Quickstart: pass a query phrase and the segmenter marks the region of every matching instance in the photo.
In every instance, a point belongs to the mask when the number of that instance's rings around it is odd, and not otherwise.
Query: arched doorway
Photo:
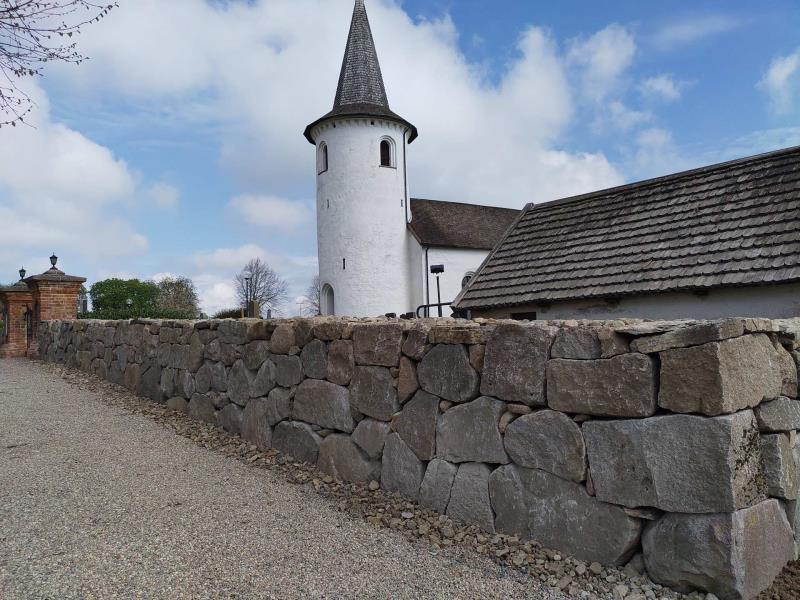
[[[325,284],[322,288],[321,293],[321,305],[320,307],[322,316],[335,316],[335,297],[333,288],[329,284]]]

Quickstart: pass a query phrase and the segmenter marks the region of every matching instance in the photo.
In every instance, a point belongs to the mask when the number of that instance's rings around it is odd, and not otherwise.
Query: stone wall
[[[800,533],[800,457],[796,322],[742,319],[708,322],[518,322],[481,320],[361,321],[320,319],[177,322],[52,321],[39,329],[42,358],[95,374],[240,436],[264,449],[272,447],[346,481],[371,482],[485,530],[513,533],[589,561],[615,566],[642,559],[651,579],[684,592],[698,587],[725,599],[751,598],[768,585],[797,551],[794,529]]]

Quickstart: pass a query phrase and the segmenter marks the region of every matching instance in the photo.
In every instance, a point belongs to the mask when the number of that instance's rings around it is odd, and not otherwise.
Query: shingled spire
[[[419,136],[416,127],[390,110],[386,91],[366,9],[364,0],[355,0],[355,5],[350,30],[342,64],[333,110],[307,127],[304,134],[308,141],[315,145],[312,133],[314,127],[326,120],[336,117],[383,117],[400,123],[408,127],[408,143],[412,142]]]
[[[334,110],[344,105],[361,104],[372,104],[387,108],[389,105],[378,58],[365,6],[364,0],[356,0],[349,34],[344,56],[334,104]]]

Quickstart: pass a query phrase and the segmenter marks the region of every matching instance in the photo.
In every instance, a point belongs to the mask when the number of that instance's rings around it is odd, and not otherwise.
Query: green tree
[[[156,307],[161,311],[168,311],[184,313],[191,316],[191,318],[196,318],[200,313],[198,295],[194,284],[191,279],[184,277],[173,278],[169,277],[162,280],[157,284],[159,291],[156,301]]]
[[[97,282],[91,286],[89,293],[92,303],[92,312],[99,315],[112,313],[125,314],[133,316],[150,316],[154,314],[156,308],[156,301],[160,292],[159,288],[155,283],[136,279],[126,280],[114,278]]]

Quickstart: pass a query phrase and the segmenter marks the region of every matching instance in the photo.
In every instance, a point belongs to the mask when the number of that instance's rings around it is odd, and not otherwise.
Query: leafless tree
[[[0,0],[0,126],[20,124],[32,109],[32,99],[16,85],[20,79],[40,75],[45,63],[58,61],[79,64],[87,59],[77,51],[77,43],[72,39],[80,33],[82,26],[98,21],[119,5],[115,2],[99,2],[88,0]]]
[[[247,263],[244,268],[235,278],[237,297],[241,306],[246,306],[248,302],[254,300],[258,302],[262,311],[270,310],[278,312],[287,299],[288,287],[287,282],[280,277],[268,264],[259,258],[254,258]]]
[[[317,316],[321,314],[321,286],[319,277],[317,274],[312,280],[308,287],[304,298],[302,311],[305,316]]]

